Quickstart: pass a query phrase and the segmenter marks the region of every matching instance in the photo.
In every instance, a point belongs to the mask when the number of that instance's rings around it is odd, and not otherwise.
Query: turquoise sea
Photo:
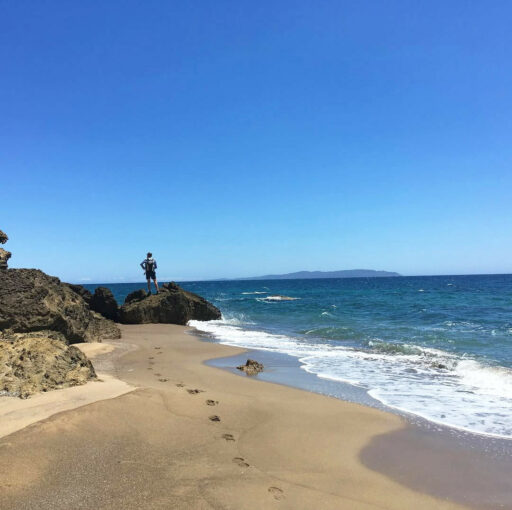
[[[298,359],[302,369],[323,378],[355,385],[386,406],[442,424],[482,434],[512,438],[512,275],[479,275],[475,276],[451,276],[335,279],[183,282],[182,286],[205,297],[219,307],[223,315],[223,320],[207,322],[192,321],[192,325],[215,341],[232,345],[290,355]],[[121,305],[128,293],[146,284],[107,284]],[[91,291],[97,285],[86,285]]]

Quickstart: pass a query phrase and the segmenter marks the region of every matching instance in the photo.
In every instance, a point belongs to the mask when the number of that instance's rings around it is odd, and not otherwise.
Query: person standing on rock
[[[156,290],[156,294],[159,291],[158,284],[156,277],[157,264],[156,260],[152,258],[152,252],[147,252],[147,258],[140,264],[144,271],[146,276],[148,289],[148,293],[151,294],[151,285],[150,280],[152,279],[154,283]]]

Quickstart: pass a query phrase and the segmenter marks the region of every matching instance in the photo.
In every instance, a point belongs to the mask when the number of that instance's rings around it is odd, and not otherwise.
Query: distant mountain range
[[[346,278],[369,277],[396,277],[401,276],[400,274],[395,272],[360,269],[355,269],[351,270],[327,271],[302,271],[284,274],[272,275],[267,275],[254,277],[238,278],[241,280],[267,280],[290,279],[309,279],[332,278]]]

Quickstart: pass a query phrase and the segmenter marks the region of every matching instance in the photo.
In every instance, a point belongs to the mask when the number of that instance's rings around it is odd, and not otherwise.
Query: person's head
[[[151,258],[152,257],[152,253],[150,252],[147,253],[147,258]]]

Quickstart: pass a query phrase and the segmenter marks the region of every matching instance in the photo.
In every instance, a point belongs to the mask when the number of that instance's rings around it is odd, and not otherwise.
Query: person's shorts
[[[146,278],[147,280],[151,279],[156,280],[156,274],[154,270],[152,271],[147,271],[146,274]]]

